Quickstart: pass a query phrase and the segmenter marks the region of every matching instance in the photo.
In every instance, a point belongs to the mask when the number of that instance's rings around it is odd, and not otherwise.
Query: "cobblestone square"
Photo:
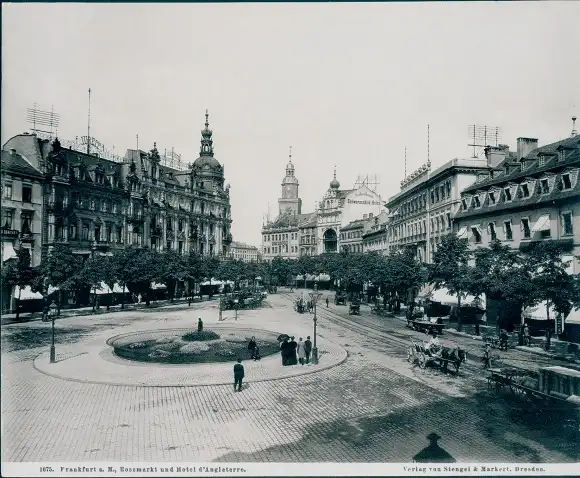
[[[47,328],[42,321],[2,327],[3,352],[3,460],[8,461],[136,461],[303,462],[407,462],[429,445],[428,434],[440,435],[438,445],[459,462],[574,462],[578,460],[578,435],[564,435],[559,427],[541,428],[517,419],[517,411],[489,392],[483,380],[467,369],[458,376],[441,375],[439,371],[414,369],[405,359],[405,349],[352,331],[325,318],[325,311],[320,308],[319,325],[321,356],[320,365],[282,367],[278,356],[247,364],[247,375],[242,393],[234,393],[228,375],[231,364],[216,364],[215,370],[205,365],[166,367],[128,365],[105,357],[108,337],[132,331],[192,327],[200,315],[209,330],[223,326],[269,330],[301,337],[312,334],[312,315],[298,315],[291,309],[290,294],[271,295],[263,309],[245,311],[218,324],[216,303],[168,307],[149,312],[129,311],[99,316],[66,318],[57,322],[58,329],[73,331],[70,342],[57,345],[57,364],[48,364],[45,347],[13,350],[11,339],[28,328]],[[84,370],[87,380],[78,375]]]

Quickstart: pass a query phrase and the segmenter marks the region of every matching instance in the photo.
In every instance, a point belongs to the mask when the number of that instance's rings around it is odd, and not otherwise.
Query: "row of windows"
[[[21,191],[21,201],[24,203],[32,203],[32,185],[22,184]],[[3,199],[10,200],[14,200],[14,184],[11,182],[5,182],[3,185]]]
[[[404,216],[425,210],[427,205],[427,197],[426,193],[423,193],[418,196],[405,202],[401,207],[400,212]],[[430,203],[435,204],[448,199],[451,197],[451,179],[431,189],[430,190]]]
[[[505,241],[513,241],[513,228],[511,219],[503,222],[503,238],[498,238],[497,228],[495,222],[490,222],[487,226],[487,233],[490,240],[501,239]],[[573,235],[573,217],[571,212],[564,212],[561,216],[561,221],[562,235],[566,236]],[[529,217],[520,219],[520,231],[522,239],[530,239],[533,232]],[[481,243],[482,239],[482,231],[477,227],[472,225],[471,231],[476,243]],[[540,231],[540,236],[543,238],[547,238],[551,237],[551,229],[547,229]]]
[[[502,191],[504,202],[508,203],[517,198],[525,199],[531,197],[535,194],[546,195],[551,193],[556,185],[556,175],[547,175],[539,179],[530,178],[519,184],[508,184],[501,189],[497,188],[493,188],[488,191],[483,191],[476,195],[472,196],[468,195],[462,198],[462,206],[463,210],[468,210],[472,205],[476,209],[481,207],[487,198],[490,205],[496,205],[500,200]],[[572,189],[576,184],[578,173],[577,169],[562,174],[558,183],[560,190],[564,191]]]
[[[32,229],[32,224],[34,213],[31,211],[22,211],[21,214],[21,230],[20,232],[24,234],[27,233],[29,234],[33,232]],[[8,229],[12,229],[14,226],[14,210],[2,210],[2,227]]]
[[[268,234],[264,236],[264,240],[265,242],[276,241],[281,241],[288,240],[290,236],[291,241],[292,240],[297,240],[298,238],[298,233],[287,233],[283,234]]]
[[[271,254],[288,253],[288,247],[285,245],[281,246],[267,247],[264,248],[264,252],[267,254]],[[293,253],[297,253],[298,251],[298,246],[291,246],[290,248],[290,252]]]
[[[416,223],[405,225],[399,225],[393,229],[393,233],[395,240],[399,238],[404,238],[420,234],[425,234],[427,231],[427,223],[425,219]],[[451,213],[447,213],[444,215],[440,215],[430,220],[430,233],[439,233],[449,231],[452,225]]]
[[[358,238],[362,237],[363,231],[351,231],[347,232],[341,233],[341,239],[349,239]]]

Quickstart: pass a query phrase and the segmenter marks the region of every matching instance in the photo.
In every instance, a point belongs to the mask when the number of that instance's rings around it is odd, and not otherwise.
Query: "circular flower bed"
[[[279,346],[276,333],[264,331],[254,331],[230,329],[220,329],[218,333],[211,330],[199,332],[182,329],[173,331],[163,330],[130,334],[112,338],[108,342],[114,349],[116,355],[123,358],[141,362],[173,364],[185,364],[233,361],[238,358],[249,360],[248,342],[254,335],[262,357],[279,352]]]

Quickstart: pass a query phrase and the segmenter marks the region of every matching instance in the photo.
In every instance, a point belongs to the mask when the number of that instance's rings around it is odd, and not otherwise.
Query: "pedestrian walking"
[[[257,344],[254,336],[253,335],[249,342],[248,346],[248,350],[250,355],[250,358],[254,359],[256,348],[257,348]]]
[[[234,391],[241,391],[242,389],[242,382],[245,375],[244,368],[245,367],[241,364],[242,360],[238,357],[237,362],[234,366],[233,371],[234,369]]]
[[[190,293],[188,296],[188,307],[190,307],[192,302],[192,297]]]
[[[312,343],[310,339],[310,336],[307,336],[307,340],[304,343],[305,363],[308,364],[310,363],[310,357],[312,349]]]
[[[325,300],[326,302],[326,306],[328,309],[329,305],[329,300],[327,296]]]
[[[301,365],[304,365],[305,361],[305,344],[303,341],[302,336],[301,338],[300,336],[298,344],[297,342],[297,348],[298,360]]]
[[[527,322],[524,326],[523,331],[523,339],[525,347],[530,345],[530,333],[529,328]]]
[[[198,322],[197,329],[198,333],[203,331],[203,322],[201,318],[198,318]]]

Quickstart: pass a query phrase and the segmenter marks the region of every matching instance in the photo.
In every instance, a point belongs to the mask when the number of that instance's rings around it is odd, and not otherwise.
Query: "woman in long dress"
[[[298,360],[301,365],[304,365],[305,360],[305,345],[301,337],[297,345]]]

